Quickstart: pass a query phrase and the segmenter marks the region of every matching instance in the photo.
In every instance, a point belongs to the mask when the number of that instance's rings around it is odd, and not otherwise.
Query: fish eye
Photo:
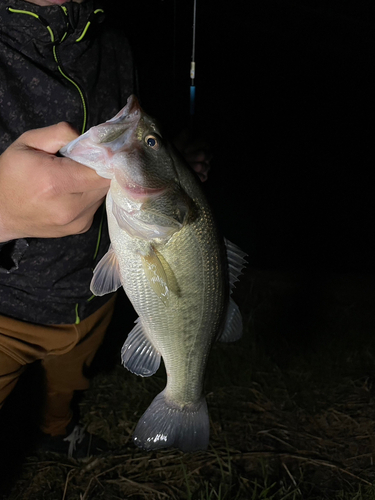
[[[145,141],[148,146],[155,150],[158,150],[159,148],[159,143],[156,137],[152,135],[148,135],[145,137]]]

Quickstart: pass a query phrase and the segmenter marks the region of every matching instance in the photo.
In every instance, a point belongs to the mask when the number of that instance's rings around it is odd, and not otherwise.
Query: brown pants
[[[112,316],[115,300],[115,296],[95,313],[77,325],[35,325],[0,316],[0,409],[28,364],[40,359],[45,370],[47,387],[45,415],[42,431],[51,435],[64,434],[67,426],[72,417],[70,405],[75,390],[83,390],[89,388],[89,382],[83,372],[85,367],[90,366],[96,352],[102,341]]]

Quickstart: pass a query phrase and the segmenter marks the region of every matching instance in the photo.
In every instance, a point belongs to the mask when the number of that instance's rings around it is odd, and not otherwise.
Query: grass
[[[126,331],[130,330],[132,317],[125,326],[122,316],[115,318],[107,343],[98,357],[92,385],[79,405],[90,431],[107,440],[111,451],[82,463],[52,455],[38,453],[30,447],[17,463],[3,498],[9,500],[116,500],[120,499],[255,500],[309,499],[314,500],[375,500],[375,387],[374,383],[375,351],[373,297],[370,278],[299,273],[280,273],[249,269],[237,288],[235,297],[243,313],[245,334],[242,340],[232,345],[217,344],[212,351],[207,372],[206,391],[211,423],[210,447],[207,451],[187,455],[175,450],[144,453],[132,445],[131,435],[140,416],[165,383],[164,369],[149,379],[138,378],[125,370],[118,363],[118,353]],[[18,434],[23,425],[17,423]]]

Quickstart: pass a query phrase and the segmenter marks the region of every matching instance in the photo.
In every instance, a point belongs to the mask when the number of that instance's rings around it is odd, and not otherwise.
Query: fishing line
[[[176,103],[177,99],[176,92],[177,83],[176,78],[177,53],[177,17],[176,0],[173,0],[173,43],[172,66],[173,70],[172,77],[172,87],[173,91],[172,100],[174,113],[176,113]]]
[[[192,124],[195,111],[195,57],[196,35],[196,0],[194,0],[193,13],[193,23],[192,46],[192,53],[190,69],[190,77],[191,81],[190,90],[190,120]]]

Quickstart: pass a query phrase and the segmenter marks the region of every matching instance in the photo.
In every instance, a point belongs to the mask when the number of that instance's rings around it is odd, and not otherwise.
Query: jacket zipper
[[[61,75],[73,85],[78,92],[81,99],[84,114],[81,132],[82,135],[86,131],[87,119],[87,104],[82,90],[78,84],[64,72],[58,52],[57,46],[54,40],[54,36],[51,29],[51,40],[53,43],[53,55],[59,71]],[[105,205],[103,205],[96,246],[93,258],[94,262],[99,250],[103,224],[105,211]],[[76,39],[76,42],[81,41],[85,35],[91,23],[91,15],[80,37]],[[75,324],[79,324],[81,320],[79,314],[79,303],[76,303],[75,308]],[[86,302],[89,302],[96,297],[93,293]],[[67,17],[67,10],[63,5],[61,7],[64,13]],[[62,38],[60,43],[62,43],[68,33],[66,32]],[[96,14],[99,12],[104,12],[100,9],[98,9],[92,14]]]
[[[58,52],[57,45],[52,29],[49,29],[51,40],[53,44],[52,48],[53,56],[57,66],[58,70],[63,77],[73,85],[78,92],[81,102],[83,110],[83,120],[81,130],[81,135],[86,131],[87,117],[87,107],[85,98],[82,90],[78,84],[64,72]],[[75,315],[75,323],[76,325],[80,323],[79,308],[79,303],[77,302],[74,309]],[[67,35],[67,30],[61,39],[60,43],[62,43]],[[66,9],[62,7],[64,14],[67,15]],[[50,27],[46,25],[47,29]]]

